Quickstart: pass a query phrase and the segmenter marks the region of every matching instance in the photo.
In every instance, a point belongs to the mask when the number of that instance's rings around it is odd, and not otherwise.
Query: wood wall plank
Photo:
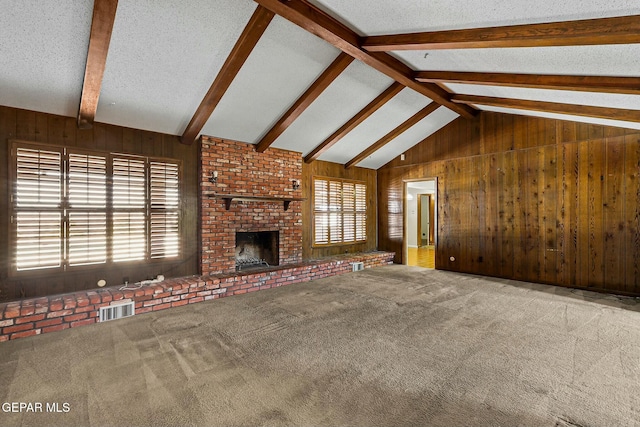
[[[470,209],[470,216],[466,218],[465,224],[468,246],[468,257],[471,267],[469,271],[475,273],[481,271],[484,266],[479,264],[484,262],[483,252],[484,244],[483,234],[486,225],[485,216],[485,209],[481,209],[486,205],[484,189],[484,185],[483,166],[481,162],[474,161],[469,157],[463,158],[464,167],[461,171],[462,176],[465,183],[464,190],[464,195]]]
[[[588,195],[589,221],[588,227],[589,239],[589,287],[593,287],[600,288],[604,287],[604,246],[603,223],[604,212],[603,205],[604,176],[605,172],[605,145],[603,142],[603,132],[601,139],[591,139],[589,142],[589,171],[588,175],[589,189]]]
[[[502,229],[499,225],[498,216],[498,199],[499,193],[497,185],[498,183],[498,155],[494,152],[484,157],[483,166],[484,189],[483,187],[485,209],[479,209],[484,212],[485,220],[483,231],[481,253],[483,266],[480,266],[480,271],[488,271],[490,275],[494,276],[499,275],[499,264],[501,253],[500,243],[502,240]],[[497,254],[497,256],[488,256],[485,254]]]
[[[577,245],[578,252],[576,260],[577,271],[576,286],[584,288],[588,287],[589,283],[590,254],[589,249],[590,245],[589,232],[590,213],[589,204],[589,141],[578,142],[578,156],[579,160],[578,169],[578,190],[575,196],[578,205],[577,234]]]
[[[537,148],[526,150],[526,179],[525,184],[528,189],[528,197],[526,205],[526,255],[525,264],[528,268],[525,271],[525,276],[535,278],[535,281],[541,281],[541,274],[543,259],[543,253],[544,243],[541,239],[542,231],[540,226],[541,220],[542,191],[541,184],[543,177],[540,163],[543,158],[543,151]],[[537,128],[538,121],[533,122]],[[534,140],[535,145],[538,140]]]
[[[514,227],[515,231],[514,238],[514,278],[518,280],[526,280],[529,269],[527,259],[527,219],[528,213],[527,204],[529,189],[526,183],[527,160],[526,151],[517,151],[515,154],[515,167],[516,172],[515,181],[517,184],[516,189],[517,195],[515,199],[515,214]]]
[[[617,171],[624,171],[624,137],[606,138],[606,150],[603,204],[603,228],[604,240],[603,253],[604,257],[603,264],[603,273],[606,278],[605,285],[607,289],[616,290],[625,290],[625,281],[623,245],[623,233],[625,232],[624,213],[625,175]]]
[[[625,180],[625,212],[623,221],[625,225],[624,240],[625,284],[625,291],[634,294],[640,294],[640,136],[636,134],[625,136],[624,174]]]
[[[575,123],[575,141],[586,141],[590,139],[590,133],[592,125],[585,123]]]
[[[0,106],[0,141],[5,141],[15,137],[17,123],[16,119],[17,115],[15,109]],[[7,195],[11,192],[8,173],[9,155],[9,151],[6,146],[0,143],[0,194]],[[9,227],[9,212],[5,205],[0,208],[0,234],[4,237],[3,242],[0,246],[0,261],[4,261],[9,259],[9,248],[7,242],[10,230]],[[14,286],[5,288],[0,287],[0,301],[7,295],[14,294]],[[9,271],[4,268],[0,268],[0,283],[5,282]]]
[[[32,111],[13,109],[16,113],[16,138],[19,139],[31,141],[37,141],[36,134],[36,115],[38,114]]]
[[[406,162],[394,159],[378,171],[379,250],[402,251],[402,243],[396,231],[404,216],[391,208],[402,196],[402,181],[428,172],[438,179],[438,208],[436,268],[581,288],[640,295],[640,131],[563,121],[483,112],[475,119],[455,121],[406,152]]]
[[[565,121],[561,121],[558,125],[559,129],[559,133],[560,137],[558,143],[570,143],[576,141],[576,122]]]
[[[578,204],[577,200],[578,176],[578,145],[572,142],[560,145],[558,148],[561,152],[559,171],[562,180],[560,188],[561,195],[560,199],[558,231],[558,276],[557,283],[570,287],[575,286],[576,278],[577,236],[578,231],[577,226]]]
[[[501,138],[501,116],[497,115],[492,115],[480,122],[481,128],[482,154],[496,153],[499,149]]]
[[[498,255],[499,263],[498,276],[503,277],[514,277],[514,255],[515,215],[516,217],[514,195],[518,190],[516,187],[516,180],[514,155],[513,151],[508,151],[497,154],[498,161],[497,168],[497,180],[496,184],[498,193],[497,207],[498,211],[497,226],[500,231],[498,238]]]
[[[557,239],[559,225],[557,208],[558,200],[558,176],[557,147],[554,145],[547,145],[542,148],[543,152],[542,190],[541,219],[540,224],[541,230],[540,235],[543,246],[541,280],[546,283],[555,283],[557,279],[558,262],[557,257],[558,248]]]
[[[450,257],[453,256],[450,244],[453,240],[451,239],[439,239],[439,236],[446,236],[451,234],[451,214],[450,210],[453,205],[450,198],[450,193],[448,190],[448,178],[450,175],[448,166],[450,162],[439,162],[439,166],[438,176],[440,177],[437,182],[437,198],[438,204],[436,207],[437,218],[436,229],[436,240],[435,238],[436,247],[440,248],[441,256],[436,257],[435,262],[436,269],[451,269],[451,265]],[[384,195],[383,190],[386,189],[383,182],[379,182],[379,195]],[[381,226],[384,219],[379,216],[379,222]],[[385,199],[378,197],[378,203]]]
[[[501,132],[498,133],[501,140],[497,152],[501,153],[513,150],[515,147],[514,119],[514,118],[518,116],[510,115],[501,115],[501,119],[500,128]]]

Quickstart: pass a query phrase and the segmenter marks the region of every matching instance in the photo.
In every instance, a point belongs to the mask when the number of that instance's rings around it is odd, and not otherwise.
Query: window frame
[[[97,271],[110,268],[127,267],[138,264],[148,265],[180,262],[184,259],[185,239],[181,221],[184,216],[184,196],[183,161],[179,159],[94,149],[88,149],[80,147],[72,147],[15,139],[9,139],[9,160],[9,212],[7,248],[10,257],[8,276],[13,278],[46,276],[50,274]],[[58,208],[50,209],[61,213],[61,233],[60,244],[62,253],[60,266],[18,270],[17,257],[17,225],[16,216],[18,212],[29,210],[17,207],[17,148],[23,148],[61,153],[61,200]],[[69,206],[69,158],[70,154],[75,154],[105,157],[106,165],[105,171],[106,199],[106,261],[87,264],[71,265],[69,258],[69,214],[75,210]],[[143,159],[145,163],[145,250],[143,259],[133,260],[114,261],[112,252],[113,246],[113,214],[123,209],[113,208],[113,157]],[[151,212],[157,209],[152,207],[150,190],[151,186],[150,171],[151,162],[167,163],[177,165],[178,193],[177,207],[171,211],[177,211],[178,219],[178,247],[177,256],[157,258],[151,256]],[[91,211],[91,208],[77,208],[76,212]],[[32,208],[34,212],[39,208]]]
[[[363,244],[368,241],[368,228],[369,208],[368,197],[370,189],[366,181],[317,175],[312,176],[311,189],[312,236],[311,237],[313,248],[320,248],[350,246]],[[344,197],[341,193],[340,211],[334,211],[340,215],[342,224],[341,228],[342,240],[338,242],[331,242],[331,232],[329,227],[328,236],[328,243],[316,243],[316,217],[317,213],[321,213],[316,208],[316,180],[322,180],[327,181],[327,198],[331,198],[330,192],[331,182],[340,182],[341,192],[344,187],[344,183],[356,185],[360,185],[364,186],[365,192],[364,196],[365,200],[364,206],[365,206],[364,212],[360,211],[364,216],[364,239],[357,240],[357,222],[355,219],[353,231],[354,241],[344,241],[344,215],[346,212],[344,208]],[[354,192],[354,215],[358,214],[356,198]]]

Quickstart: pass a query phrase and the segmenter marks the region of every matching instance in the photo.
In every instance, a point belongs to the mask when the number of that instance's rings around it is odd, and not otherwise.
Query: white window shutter
[[[179,169],[177,164],[158,162],[150,162],[150,204],[151,208],[150,223],[150,258],[165,258],[178,256],[180,251],[179,232]]]
[[[105,156],[96,156],[77,153],[69,153],[68,158],[67,190],[68,196],[68,241],[67,258],[70,266],[104,263],[107,259],[107,195],[106,168],[107,160]]]
[[[14,210],[13,220],[15,224],[15,239],[14,243],[15,263],[17,271],[46,268],[61,267],[63,260],[63,248],[62,244],[63,226],[61,210],[63,164],[61,152],[45,150],[34,148],[17,148],[15,152],[16,168],[14,198]]]

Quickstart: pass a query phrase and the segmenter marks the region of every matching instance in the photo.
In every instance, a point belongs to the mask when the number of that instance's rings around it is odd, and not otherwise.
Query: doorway
[[[405,181],[405,234],[404,238],[405,264],[427,268],[435,268],[437,220],[437,184],[436,179],[425,179],[414,181]]]

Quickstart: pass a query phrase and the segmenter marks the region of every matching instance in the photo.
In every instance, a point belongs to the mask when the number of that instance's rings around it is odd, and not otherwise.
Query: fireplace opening
[[[279,231],[260,231],[258,232],[236,232],[235,263],[238,271],[250,268],[273,266],[279,265]]]

